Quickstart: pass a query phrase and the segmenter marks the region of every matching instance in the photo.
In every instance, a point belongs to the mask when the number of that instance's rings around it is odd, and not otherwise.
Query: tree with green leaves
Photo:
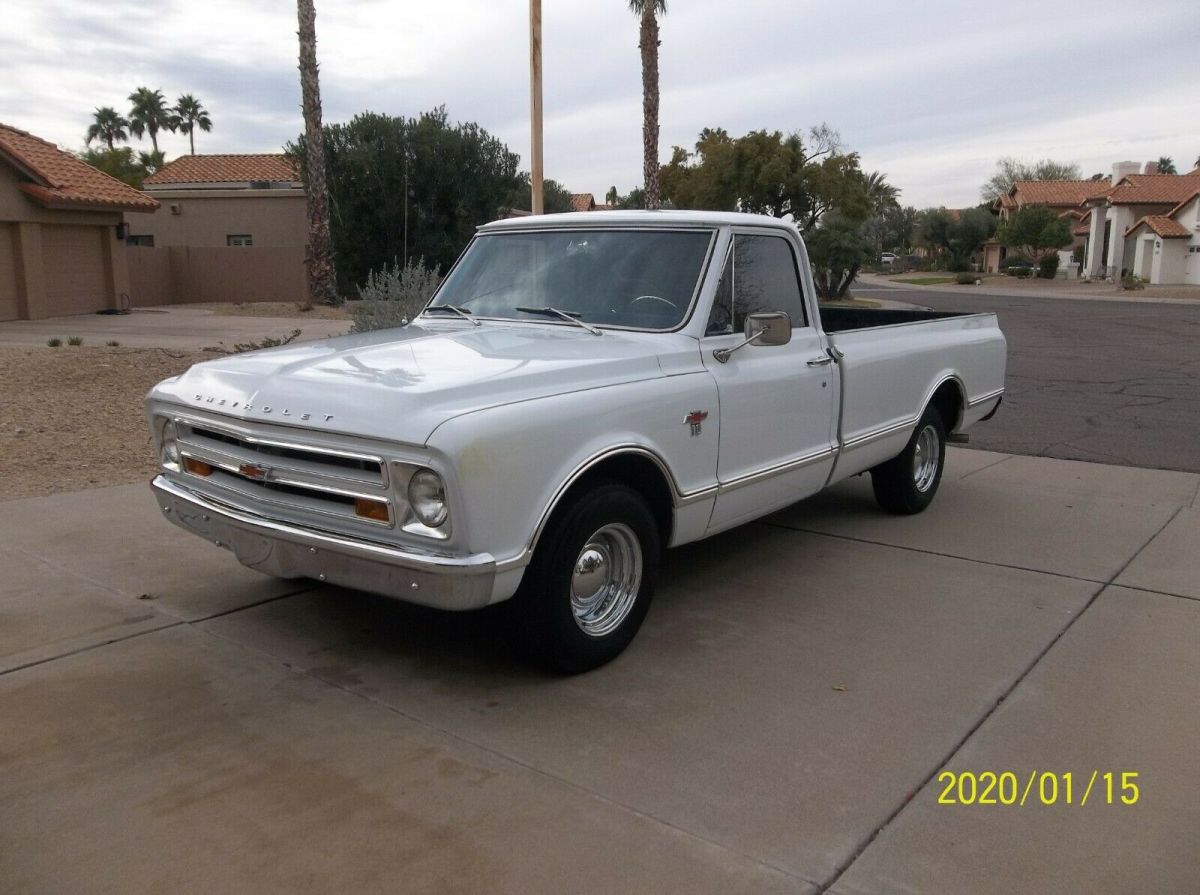
[[[85,144],[90,146],[93,141],[100,141],[104,143],[110,152],[114,150],[116,142],[127,142],[129,137],[128,130],[130,126],[130,122],[111,107],[98,107],[93,114],[93,123],[87,128]]]
[[[1156,163],[1158,173],[1165,174],[1171,174],[1173,175],[1178,173],[1176,166],[1172,158],[1163,156],[1159,158]]]
[[[800,133],[785,135],[779,131],[754,131],[734,139],[722,128],[702,130],[693,153],[675,146],[671,162],[662,169],[663,197],[679,208],[743,211],[781,217],[791,214],[803,234],[815,228],[826,213],[836,210],[846,219],[859,223],[869,218],[873,202],[856,153],[843,153],[836,133],[824,125],[809,130],[807,143]]]
[[[137,189],[141,189],[143,180],[152,172],[136,157],[132,148],[127,146],[110,149],[105,148],[101,149],[90,148],[77,155],[80,159],[95,168]],[[148,153],[138,153],[143,157]]]
[[[666,0],[629,0],[629,7],[640,19],[639,47],[641,54],[643,90],[643,166],[646,207],[650,209],[658,209],[661,203],[659,179],[660,166],[659,157],[659,103],[660,99],[659,78],[659,32],[658,15],[667,13]]]
[[[1050,208],[1040,205],[1024,205],[1003,223],[997,233],[998,240],[1004,245],[1026,259],[1037,263],[1055,251],[1071,243],[1073,237],[1067,221],[1059,216]]]
[[[313,0],[297,0],[298,18],[299,64],[306,147],[304,174],[308,223],[308,237],[306,251],[306,266],[309,300],[335,306],[343,303],[338,290],[331,228],[321,104],[318,66],[316,54],[315,11]],[[308,301],[301,301],[301,307],[307,306]]]
[[[188,136],[191,155],[195,155],[194,134],[196,129],[206,132],[212,131],[212,123],[210,115],[199,100],[193,94],[184,94],[178,99],[173,111],[177,122],[178,130]]]
[[[981,196],[985,203],[994,202],[998,197],[1007,193],[1016,181],[1077,180],[1082,178],[1078,164],[1060,162],[1050,159],[1044,159],[1031,163],[1024,162],[1011,157],[1003,157],[997,160],[995,174],[981,187]]]
[[[156,172],[164,166],[165,162],[165,154],[161,151],[139,151],[137,155],[139,166],[145,171],[147,176]]]
[[[615,185],[610,187],[605,196],[605,204],[613,208],[617,207],[620,199],[620,195]]]
[[[139,139],[149,133],[154,153],[159,151],[157,137],[160,131],[175,131],[178,126],[173,110],[168,106],[162,90],[151,90],[145,87],[139,87],[127,97],[131,101],[130,130]]]
[[[807,235],[806,244],[814,277],[814,283],[819,297],[825,300],[842,299],[857,275],[862,265],[871,256],[871,247],[859,224],[834,213],[825,217],[821,224]]]
[[[346,292],[365,280],[368,273],[398,259],[421,257],[442,273],[449,268],[481,224],[494,219],[502,208],[528,207],[528,175],[518,171],[519,156],[476,123],[451,123],[443,106],[413,118],[366,112],[345,123],[324,126],[322,147],[327,171],[333,245]],[[306,173],[311,142],[306,133],[285,147]],[[566,190],[553,185],[546,191],[547,211],[555,208],[560,196],[570,200]]]
[[[904,254],[913,244],[916,218],[918,213],[915,207],[896,204],[887,207],[870,218],[864,225],[864,234],[871,242],[876,256],[886,250]]]
[[[982,206],[974,208],[959,210],[950,210],[943,208],[930,208],[918,213],[915,222],[915,237],[918,243],[932,249],[937,253],[946,255],[952,267],[966,264],[983,243],[997,232],[997,218],[988,208]]]

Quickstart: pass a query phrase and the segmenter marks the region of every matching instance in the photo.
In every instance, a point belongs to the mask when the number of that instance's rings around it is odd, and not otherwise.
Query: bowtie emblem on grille
[[[684,423],[690,426],[690,435],[694,437],[701,434],[703,421],[707,419],[708,415],[707,411],[696,410],[688,414],[685,418]]]
[[[240,465],[238,470],[240,475],[246,478],[261,481],[267,480],[271,472],[270,468],[255,464],[246,463]]]

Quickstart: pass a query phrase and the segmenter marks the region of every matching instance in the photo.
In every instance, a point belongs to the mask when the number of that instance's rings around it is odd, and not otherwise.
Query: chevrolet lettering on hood
[[[294,411],[288,407],[278,408],[265,404],[257,407],[251,403],[246,403],[200,394],[194,394],[194,401],[216,407],[226,407],[230,409],[240,409],[247,413],[256,412],[266,415],[271,414],[276,414],[281,417],[305,421],[318,418],[325,422],[333,420],[333,414],[323,413],[314,413],[306,411]]]

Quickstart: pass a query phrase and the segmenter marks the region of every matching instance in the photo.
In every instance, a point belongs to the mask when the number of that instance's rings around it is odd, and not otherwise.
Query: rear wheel
[[[632,489],[619,483],[602,483],[589,490],[553,517],[537,548],[512,607],[512,621],[522,644],[538,663],[562,672],[579,673],[603,665],[621,653],[634,638],[647,612],[657,581],[661,538],[654,518],[644,499]]]
[[[873,488],[878,504],[887,511],[898,514],[913,514],[921,512],[932,502],[940,483],[945,460],[945,428],[940,412],[932,406],[926,409],[908,443],[899,455],[871,470]]]

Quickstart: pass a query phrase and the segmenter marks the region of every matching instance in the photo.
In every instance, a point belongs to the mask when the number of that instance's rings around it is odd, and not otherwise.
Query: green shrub
[[[1007,268],[1008,275],[1014,277],[1023,279],[1025,278],[1029,278],[1031,274],[1031,267],[1012,265]]]
[[[81,346],[83,343],[83,338],[78,336],[73,336],[68,338],[66,343],[70,346]]]
[[[61,338],[54,337],[47,340],[47,345],[50,347],[60,347],[63,343]]]
[[[106,347],[119,347],[120,345],[119,341],[114,340],[110,340],[106,342]]]
[[[975,284],[977,277],[975,273],[969,272],[958,272],[955,278],[955,282],[960,285]]]
[[[359,287],[360,302],[351,310],[352,323],[351,332],[356,333],[404,326],[425,306],[439,283],[436,269],[424,267],[423,259],[409,261],[404,267],[397,263],[369,273],[366,283]]]
[[[1045,279],[1054,279],[1057,273],[1059,262],[1059,257],[1056,253],[1042,257],[1038,264],[1038,277]]]
[[[1129,274],[1121,276],[1121,284],[1123,289],[1128,290],[1138,290],[1144,288],[1144,284],[1140,277]]]
[[[970,270],[970,265],[967,259],[963,258],[952,258],[946,268],[948,272],[955,273],[962,273]]]

